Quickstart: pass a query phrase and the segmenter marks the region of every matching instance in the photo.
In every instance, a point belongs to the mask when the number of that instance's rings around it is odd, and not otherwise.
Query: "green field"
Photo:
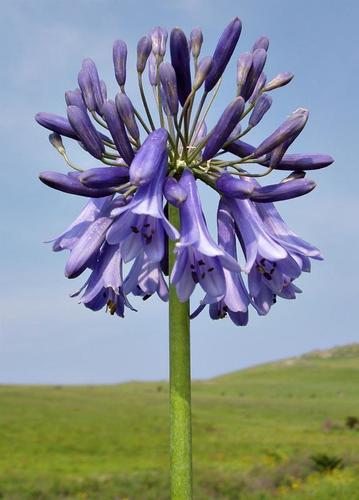
[[[359,344],[259,366],[210,380],[193,383],[194,483],[195,499],[265,499],[269,498],[359,500],[359,425],[354,422],[353,429],[346,424],[347,417],[359,417]],[[107,386],[50,387],[32,386],[0,386],[0,498],[15,500],[21,499],[168,499],[168,387],[166,382],[152,383],[131,383]]]

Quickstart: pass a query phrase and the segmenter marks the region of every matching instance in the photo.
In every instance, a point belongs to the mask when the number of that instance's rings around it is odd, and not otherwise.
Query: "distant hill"
[[[237,500],[262,500],[274,498],[359,500],[359,344],[352,344],[265,364],[205,381],[194,381],[193,386],[193,414],[195,499]],[[0,498],[10,500],[44,499],[149,500],[168,499],[168,386],[166,382],[132,383],[108,386],[48,386],[0,386]]]

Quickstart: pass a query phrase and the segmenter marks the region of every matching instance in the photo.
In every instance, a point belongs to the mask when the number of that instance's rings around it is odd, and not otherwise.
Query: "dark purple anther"
[[[252,48],[252,51],[253,53],[256,49],[261,48],[267,51],[268,51],[269,45],[269,39],[265,36],[261,36],[263,37],[258,38],[254,44]]]
[[[81,90],[82,96],[88,110],[92,112],[96,110],[96,103],[93,91],[92,84],[89,72],[86,69],[82,68],[78,75],[78,83]]]
[[[264,67],[266,61],[267,53],[264,49],[260,48],[254,51],[252,55],[252,65],[247,77],[246,82],[240,93],[246,101],[250,98],[253,92]]]
[[[270,91],[280,87],[284,86],[290,82],[293,78],[294,77],[293,73],[287,72],[282,72],[284,73],[280,73],[268,83],[265,87],[265,91]]]
[[[299,133],[304,127],[308,119],[309,112],[305,109],[301,108],[294,112],[268,137],[259,145],[255,152],[255,157],[260,157],[276,148],[279,144],[283,143],[288,140],[294,135]]]
[[[167,141],[168,135],[167,130],[163,128],[159,128],[148,135],[148,136],[137,153],[130,166],[129,172],[131,183],[136,186],[143,186],[149,183],[154,177],[158,175],[163,164],[163,159],[164,155],[167,155]]]
[[[68,106],[73,105],[80,107],[82,109],[86,112],[87,110],[85,103],[83,99],[82,94],[80,89],[76,89],[74,90],[70,90],[65,92],[65,99],[66,103]]]
[[[112,187],[119,186],[129,181],[129,171],[128,167],[120,167],[104,167],[94,168],[87,170],[79,175],[79,179],[82,184],[89,188],[102,189]]]
[[[224,195],[228,197],[234,198],[245,199],[249,198],[253,192],[254,188],[253,184],[240,178],[235,177],[228,173],[224,173],[217,179],[216,184],[216,188]]]
[[[72,127],[75,131],[80,140],[83,144],[88,152],[95,157],[100,159],[104,151],[104,147],[100,137],[97,131],[91,121],[87,113],[80,108],[72,105],[67,107],[67,113],[69,121]]]
[[[95,189],[84,186],[79,179],[80,173],[72,172],[66,175],[58,172],[47,171],[40,173],[39,177],[42,182],[48,186],[60,191],[81,196],[96,198],[112,195],[115,192],[113,188]]]
[[[265,73],[262,72],[258,79],[254,89],[248,101],[251,104],[255,103],[256,100],[260,94],[263,90],[266,83],[266,77]]]
[[[252,65],[252,60],[253,58],[251,53],[242,53],[239,57],[237,63],[237,95],[240,95],[243,88],[245,84],[250,70]]]
[[[304,178],[288,180],[284,182],[272,185],[268,185],[263,187],[255,187],[253,192],[250,197],[253,202],[266,203],[286,200],[298,197],[306,194],[312,191],[316,187],[316,183],[312,180]]]
[[[142,74],[145,68],[147,61],[152,49],[152,42],[150,37],[146,35],[139,40],[139,41],[137,45],[137,72],[141,74]]]
[[[162,59],[165,54],[166,50],[166,46],[168,35],[168,33],[166,29],[158,26],[153,29],[150,33],[151,38],[152,42],[152,51],[154,55],[158,56]]]
[[[206,57],[202,58],[198,65],[195,77],[193,84],[193,89],[198,90],[201,86],[207,77],[209,73],[211,70],[213,62],[212,57]]]
[[[163,189],[163,193],[168,202],[177,207],[179,207],[187,198],[187,193],[176,180],[174,177],[167,177],[165,181]]]
[[[121,156],[125,161],[129,166],[134,156],[134,154],[123,123],[120,117],[115,104],[111,99],[104,104],[103,109],[103,116],[107,124],[117,149]]]
[[[166,101],[169,112],[172,115],[176,115],[178,111],[178,101],[177,84],[176,75],[175,71],[173,67],[170,63],[162,62],[159,67],[159,75]]]
[[[40,112],[35,115],[35,120],[42,126],[52,131],[64,136],[77,140],[80,140],[76,132],[73,128],[68,120],[64,117],[44,112]]]
[[[189,47],[192,53],[193,59],[197,59],[200,53],[203,42],[203,34],[201,29],[199,28],[195,28],[191,31],[189,41]]]
[[[116,40],[113,45],[113,61],[116,79],[120,87],[124,87],[126,80],[126,73],[127,51],[127,46],[125,42],[121,40]]]
[[[256,126],[262,119],[263,117],[270,108],[272,104],[272,99],[271,97],[266,95],[267,94],[263,94],[257,100],[253,110],[249,119],[249,126],[252,127]]]
[[[205,82],[205,91],[208,92],[212,90],[222,75],[233,53],[239,38],[242,25],[240,20],[237,16],[225,29],[220,38],[213,55],[213,65],[210,73]]]
[[[207,161],[213,157],[218,152],[240,120],[241,116],[242,116],[245,104],[242,97],[238,97],[228,105],[215,126],[206,145],[202,155],[202,160]]]
[[[182,107],[191,91],[191,83],[190,60],[187,38],[182,30],[178,28],[174,28],[171,32],[170,39],[170,44],[171,62],[176,74],[178,95]]]
[[[95,102],[96,111],[101,114],[104,101],[103,95],[102,93],[100,81],[97,69],[95,64],[93,60],[88,58],[83,61],[82,66],[82,70],[88,73],[91,84],[92,91]]]
[[[122,120],[132,138],[138,141],[140,137],[138,126],[136,121],[135,116],[134,108],[131,101],[127,95],[119,92],[116,96],[115,100],[117,109]]]

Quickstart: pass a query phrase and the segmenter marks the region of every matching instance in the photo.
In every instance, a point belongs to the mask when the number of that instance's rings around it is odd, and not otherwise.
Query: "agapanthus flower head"
[[[243,24],[237,16],[225,28],[212,55],[199,56],[204,47],[201,28],[194,28],[188,37],[178,26],[171,31],[166,55],[168,31],[157,25],[139,40],[134,66],[144,113],[135,105],[132,88],[125,88],[129,63],[126,43],[119,39],[113,45],[114,74],[119,87],[113,99],[108,98],[106,85],[100,78],[95,62],[90,57],[83,61],[77,79],[79,87],[65,92],[66,117],[43,112],[36,114],[36,121],[51,132],[48,140],[74,171],[66,173],[47,171],[40,173],[41,182],[53,188],[71,194],[90,198],[85,207],[68,229],[53,241],[53,251],[69,250],[64,274],[72,280],[87,271],[89,275],[80,291],[74,294],[88,308],[95,311],[105,308],[110,314],[123,317],[126,310],[135,310],[128,297],[132,295],[147,300],[154,294],[164,301],[168,300],[167,273],[180,301],[188,301],[196,287],[203,290],[204,296],[190,317],[195,317],[208,306],[211,319],[219,319],[229,316],[236,325],[247,325],[250,306],[261,315],[267,314],[278,298],[293,299],[300,291],[296,281],[303,272],[309,272],[311,259],[322,260],[319,250],[300,238],[287,227],[273,203],[302,196],[313,190],[317,183],[305,176],[307,170],[317,170],[334,162],[330,155],[287,152],[308,121],[308,110],[299,107],[272,132],[255,146],[243,139],[254,127],[258,128],[267,117],[273,102],[270,92],[289,83],[293,77],[291,72],[283,72],[268,80],[265,71],[269,41],[264,35],[258,38],[249,52],[234,54]],[[208,111],[218,93],[224,72],[233,54],[238,59],[235,91],[217,118],[210,118]],[[217,236],[211,235],[206,220],[206,204],[202,203],[198,186],[201,182],[218,192]],[[94,168],[85,169],[73,163],[67,153],[65,139],[75,141],[99,162]],[[257,179],[275,171],[286,170],[292,172],[279,182],[261,185]],[[155,99],[150,106],[143,80],[146,66]],[[169,251],[174,251],[175,264],[168,274]],[[179,217],[178,228],[169,215],[174,209]]]

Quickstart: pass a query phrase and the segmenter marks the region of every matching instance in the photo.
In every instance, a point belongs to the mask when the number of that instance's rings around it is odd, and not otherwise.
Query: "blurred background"
[[[327,169],[310,174],[318,184],[317,189],[304,198],[280,203],[280,211],[292,229],[322,250],[325,262],[314,262],[311,275],[302,276],[299,283],[304,292],[296,301],[279,301],[267,317],[259,318],[253,311],[247,328],[235,328],[229,320],[212,322],[205,312],[192,323],[192,362],[194,378],[205,378],[262,362],[353,341],[358,338],[357,316],[358,250],[359,235],[357,221],[358,208],[357,121],[358,58],[357,3],[353,1],[321,3],[304,0],[297,9],[291,2],[253,0],[216,2],[207,0],[134,2],[127,0],[35,0],[2,0],[1,52],[4,63],[1,86],[2,194],[1,199],[1,282],[0,383],[100,383],[167,378],[168,354],[166,306],[154,297],[140,305],[139,313],[128,313],[125,320],[86,310],[68,295],[82,285],[81,278],[70,282],[62,276],[66,254],[52,254],[50,245],[42,243],[63,231],[81,210],[85,200],[48,189],[37,180],[41,170],[67,171],[62,159],[48,143],[46,130],[36,124],[33,117],[38,110],[65,115],[64,91],[77,87],[77,76],[83,57],[93,57],[112,97],[117,91],[112,65],[112,43],[117,37],[126,40],[129,48],[127,88],[131,97],[138,99],[134,68],[137,40],[157,24],[168,28],[180,26],[188,33],[193,27],[202,26],[205,38],[202,54],[211,54],[225,25],[237,14],[242,19],[243,27],[236,54],[250,49],[257,37],[265,34],[271,39],[266,71],[269,78],[281,71],[292,71],[296,76],[290,85],[273,93],[274,104],[260,127],[251,133],[250,140],[256,145],[298,107],[310,108],[310,121],[290,151],[329,153],[337,161]],[[235,93],[235,56],[228,69],[210,119],[211,124]],[[205,193],[208,219],[214,221],[217,198]],[[72,158],[90,167],[96,165],[76,147],[70,150]],[[191,302],[195,308],[200,296]]]

